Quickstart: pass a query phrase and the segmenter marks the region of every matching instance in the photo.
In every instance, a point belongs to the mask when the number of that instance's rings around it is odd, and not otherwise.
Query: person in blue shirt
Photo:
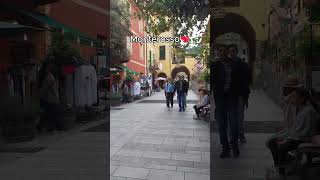
[[[168,82],[165,85],[165,93],[167,105],[167,110],[173,110],[173,100],[175,92],[175,86],[173,82],[173,79],[172,78],[168,78]]]

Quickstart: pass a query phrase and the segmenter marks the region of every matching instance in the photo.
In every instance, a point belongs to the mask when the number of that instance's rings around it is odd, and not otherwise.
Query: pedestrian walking
[[[219,128],[220,140],[222,147],[222,153],[220,154],[220,158],[226,158],[230,157],[230,148],[228,140],[228,122],[230,126],[233,156],[237,158],[240,155],[238,143],[239,135],[239,107],[238,103],[243,87],[242,82],[246,80],[246,78],[243,74],[242,68],[240,63],[233,60],[227,57],[228,53],[225,45],[218,48],[218,60],[212,63],[210,66],[211,78],[210,76],[211,86],[212,91],[213,89],[213,93],[215,104],[215,117],[218,123]]]
[[[61,109],[59,91],[59,85],[53,71],[54,67],[54,64],[49,60],[49,61],[44,63],[39,73],[39,84],[38,86],[40,90],[40,104],[44,111],[44,113],[40,121],[40,123],[38,127],[40,131],[43,127],[46,127],[47,131],[52,131],[59,130],[60,128],[61,113],[60,111]]]
[[[239,134],[240,142],[242,143],[246,143],[245,133],[244,122],[244,112],[248,107],[248,102],[250,91],[251,79],[251,75],[248,64],[239,57],[238,56],[238,49],[237,45],[233,44],[232,44],[228,46],[229,57],[230,59],[235,62],[239,63],[239,67],[241,68],[242,75],[244,76],[243,80],[245,80],[241,83],[241,87],[238,90],[240,95],[239,98],[239,103],[238,101],[239,106],[238,111],[239,109]]]
[[[173,110],[173,103],[174,103],[173,101],[175,93],[175,86],[173,82],[173,79],[172,78],[168,78],[168,82],[165,85],[165,93],[167,106],[167,110]]]
[[[187,107],[187,101],[188,91],[187,89],[186,95],[184,101],[185,103],[185,107]],[[189,82],[186,77],[185,80],[188,84],[188,88],[189,86]]]
[[[122,87],[122,97],[123,95],[122,102],[125,103],[129,103],[129,87],[126,81],[124,81]]]
[[[179,112],[185,111],[185,102],[186,98],[185,96],[187,95],[189,87],[188,82],[183,78],[185,77],[181,75],[180,77],[179,75],[179,79],[180,80],[176,81],[175,86],[175,92],[177,92],[177,96],[179,104]]]

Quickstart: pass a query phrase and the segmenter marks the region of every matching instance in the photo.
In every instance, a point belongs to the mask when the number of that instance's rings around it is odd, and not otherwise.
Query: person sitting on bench
[[[281,166],[285,163],[288,152],[296,149],[301,143],[310,142],[312,137],[317,134],[315,127],[316,120],[318,119],[318,115],[313,105],[310,94],[306,89],[302,88],[298,88],[295,92],[295,96],[294,101],[295,104],[298,108],[297,114],[294,121],[292,126],[284,131],[276,137],[272,139],[267,142],[267,146],[270,150],[272,154],[274,162],[275,167],[278,168],[280,176],[279,179],[285,175],[285,169]]]
[[[200,88],[202,89],[199,89],[201,99],[200,103],[194,106],[194,108],[198,119],[200,116],[201,110],[206,106],[210,104],[209,97],[208,93],[206,89]]]

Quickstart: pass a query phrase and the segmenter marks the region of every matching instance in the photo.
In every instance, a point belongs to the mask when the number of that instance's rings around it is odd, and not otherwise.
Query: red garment
[[[74,73],[76,71],[76,67],[72,65],[67,65],[69,66],[64,66],[63,69],[63,74],[66,75]]]

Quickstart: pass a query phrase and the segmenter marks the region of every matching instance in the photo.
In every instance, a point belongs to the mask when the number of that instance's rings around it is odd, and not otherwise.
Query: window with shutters
[[[159,60],[165,60],[166,58],[166,47],[164,46],[160,46],[159,49],[159,54],[160,52],[159,56]]]
[[[140,43],[140,54],[139,52],[140,56],[140,59],[143,59],[144,55],[144,52],[143,45],[144,44]]]

